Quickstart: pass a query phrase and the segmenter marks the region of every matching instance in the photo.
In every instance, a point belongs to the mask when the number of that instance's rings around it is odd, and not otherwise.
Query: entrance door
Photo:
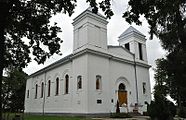
[[[125,104],[126,106],[127,104],[127,92],[124,84],[122,82],[119,86],[118,90],[118,94],[119,106],[121,106]]]

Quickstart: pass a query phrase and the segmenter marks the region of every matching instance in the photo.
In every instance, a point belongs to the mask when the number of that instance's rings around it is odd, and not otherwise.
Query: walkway
[[[133,118],[93,118],[96,120],[150,120],[150,117],[146,116],[136,116]]]

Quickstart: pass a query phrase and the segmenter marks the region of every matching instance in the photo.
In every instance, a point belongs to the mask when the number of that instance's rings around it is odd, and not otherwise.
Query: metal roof
[[[130,26],[129,28],[122,33],[119,37],[127,36],[129,34],[134,33],[138,33],[136,34],[141,35],[145,37],[145,35],[140,32],[136,29],[134,27]]]

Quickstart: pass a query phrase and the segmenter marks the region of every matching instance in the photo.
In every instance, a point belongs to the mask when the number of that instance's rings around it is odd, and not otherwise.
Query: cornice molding
[[[136,61],[138,62],[136,62],[133,60],[134,61],[129,60],[119,57],[118,57],[114,55],[109,54],[111,53],[106,53],[94,50],[87,48],[84,49],[76,53],[72,54],[69,55],[59,60],[44,68],[43,68],[40,70],[30,75],[29,77],[34,77],[50,70],[56,68],[61,66],[59,65],[62,65],[69,62],[73,61],[73,59],[83,55],[86,54],[91,54],[96,55],[107,58],[111,60],[119,61],[122,62],[127,63],[133,65],[136,63],[137,64],[135,65],[141,66],[146,68],[150,68],[151,66],[147,64]]]

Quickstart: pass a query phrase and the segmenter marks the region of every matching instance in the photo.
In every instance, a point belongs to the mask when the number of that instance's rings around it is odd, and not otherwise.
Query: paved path
[[[151,119],[147,116],[137,116],[133,118],[93,118],[96,120],[147,120]]]

